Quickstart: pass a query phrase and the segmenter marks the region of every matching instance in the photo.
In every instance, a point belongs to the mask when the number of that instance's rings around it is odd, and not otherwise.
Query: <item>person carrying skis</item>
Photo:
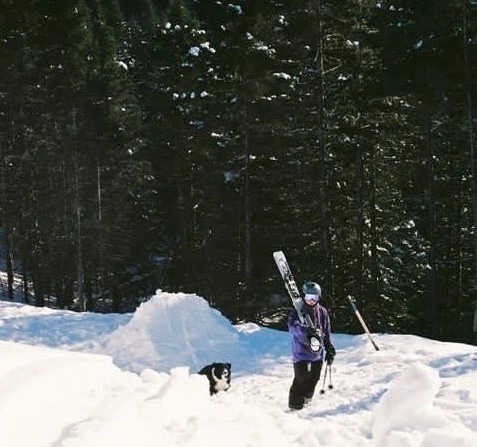
[[[309,281],[303,285],[304,301],[303,310],[309,317],[306,325],[301,322],[296,309],[292,310],[288,317],[288,327],[292,337],[292,357],[294,372],[294,377],[289,392],[289,409],[299,410],[311,402],[320,376],[323,360],[330,366],[333,362],[336,352],[331,340],[331,326],[328,311],[319,304],[321,296],[321,287],[317,283]]]

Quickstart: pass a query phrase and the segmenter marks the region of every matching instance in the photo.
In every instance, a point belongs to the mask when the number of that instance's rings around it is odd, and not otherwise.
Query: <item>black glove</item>
[[[318,337],[319,335],[319,333],[316,328],[310,327],[307,328],[308,336],[311,337]]]
[[[325,362],[329,365],[331,365],[333,363],[335,355],[336,355],[336,351],[333,345],[332,344],[328,344],[325,348],[326,349]]]
[[[320,351],[321,345],[321,340],[320,333],[317,329],[312,327],[308,327],[307,330],[307,334],[309,347],[311,351],[316,352]]]

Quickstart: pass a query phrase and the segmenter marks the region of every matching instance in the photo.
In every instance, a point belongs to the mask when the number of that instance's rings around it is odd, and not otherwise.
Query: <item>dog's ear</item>
[[[225,364],[230,371],[231,368],[231,363],[225,363]]]
[[[210,371],[211,367],[211,365],[207,365],[203,367],[198,373],[199,374],[205,374],[205,375]]]

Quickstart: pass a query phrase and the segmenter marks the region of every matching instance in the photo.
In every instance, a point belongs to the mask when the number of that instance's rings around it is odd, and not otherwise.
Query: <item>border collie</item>
[[[231,374],[231,363],[223,363],[215,362],[205,366],[200,370],[198,374],[206,375],[209,381],[209,390],[211,395],[215,394],[220,391],[225,391],[230,388]]]

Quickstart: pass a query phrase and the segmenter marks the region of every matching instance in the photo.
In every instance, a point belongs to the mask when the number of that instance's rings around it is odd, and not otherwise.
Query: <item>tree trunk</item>
[[[79,162],[79,156],[76,145],[75,136],[77,131],[76,118],[76,110],[73,109],[72,114],[72,128],[71,143],[73,147],[74,187],[74,193],[73,210],[75,218],[76,230],[76,245],[77,251],[76,253],[77,257],[76,262],[77,266],[77,291],[79,307],[82,312],[86,311],[86,304],[83,289],[83,264],[82,241],[81,203],[80,194]]]
[[[326,103],[324,74],[325,72],[323,50],[323,27],[321,11],[321,0],[317,2],[318,20],[318,51],[316,57],[316,61],[319,65],[319,78],[318,87],[320,104],[319,105],[319,130],[318,134],[319,154],[319,171],[320,169],[319,184],[320,212],[322,218],[321,239],[322,249],[325,255],[326,263],[325,269],[326,275],[324,283],[330,310],[331,312],[333,307],[334,287],[334,276],[332,258],[333,260],[330,231],[330,223],[328,189],[328,176],[326,146],[326,130],[325,113]]]
[[[357,263],[356,272],[358,285],[357,290],[358,294],[357,301],[359,306],[362,307],[362,301],[364,300],[365,290],[365,286],[364,245],[365,218],[364,207],[364,180],[363,157],[363,152],[360,146],[357,146],[357,153],[356,176],[356,198],[358,213],[357,220],[358,218],[357,227],[358,225],[357,241]]]
[[[437,264],[437,251],[436,228],[437,217],[436,214],[436,203],[434,179],[434,153],[432,131],[432,121],[429,106],[425,106],[425,142],[427,150],[427,177],[428,182],[427,199],[428,211],[429,239],[430,247],[429,260],[431,269],[430,274],[431,298],[430,296],[431,331],[431,335],[435,337],[439,337],[440,331],[440,303],[437,284],[438,279]]]
[[[7,298],[13,302],[14,297],[14,273],[13,250],[12,235],[8,212],[8,201],[6,189],[7,189],[7,180],[5,170],[5,155],[2,147],[0,163],[1,174],[0,176],[1,198],[0,207],[2,211],[2,221],[4,240],[5,255],[7,275]]]
[[[477,289],[477,170],[473,124],[472,98],[470,68],[470,60],[468,42],[468,23],[469,5],[464,0],[463,5],[463,39],[464,61],[465,83],[465,95],[466,105],[467,125],[468,139],[470,158],[471,188],[471,197],[473,222],[473,271],[474,275],[473,286],[474,290]],[[477,315],[477,299],[475,305],[475,311]]]
[[[238,315],[246,315],[249,309],[252,275],[253,274],[252,259],[251,225],[250,190],[250,151],[248,133],[248,124],[247,105],[248,97],[244,94],[242,99],[244,103],[241,112],[241,136],[243,143],[242,152],[243,162],[243,166],[241,170],[240,201],[239,241],[237,267],[239,283],[237,298],[238,300]]]
[[[379,288],[378,286],[379,280],[378,253],[377,249],[378,243],[378,228],[376,204],[376,173],[377,169],[376,164],[376,158],[375,149],[371,147],[370,149],[369,172],[369,185],[370,195],[369,199],[370,239],[370,248],[371,252],[370,263],[370,271],[371,283],[367,294],[370,298],[372,303],[378,303]],[[366,312],[366,307],[364,307],[364,311]]]

